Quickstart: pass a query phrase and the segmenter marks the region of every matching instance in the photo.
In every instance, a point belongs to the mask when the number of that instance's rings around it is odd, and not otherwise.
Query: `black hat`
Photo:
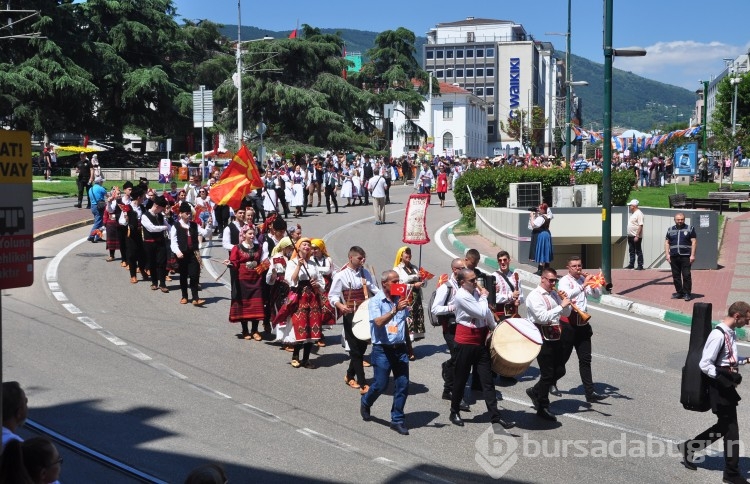
[[[285,220],[279,217],[276,217],[273,222],[271,227],[275,230],[286,230],[287,228],[287,224]]]
[[[189,202],[182,202],[180,205],[179,212],[182,213],[192,213],[192,208]]]
[[[134,186],[132,182],[130,181],[126,181],[123,185],[123,190],[129,188],[131,188],[131,190]]]
[[[139,187],[134,187],[130,195],[132,199],[137,199],[141,197],[145,194],[145,190],[142,187],[138,186]]]
[[[167,203],[166,199],[162,196],[156,196],[153,201],[155,205],[160,207],[165,208],[167,207]]]

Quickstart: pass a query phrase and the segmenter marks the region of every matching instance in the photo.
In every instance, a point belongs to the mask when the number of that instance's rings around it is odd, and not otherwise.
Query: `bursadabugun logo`
[[[515,438],[505,435],[496,435],[494,432],[491,424],[486,431],[481,434],[474,444],[477,451],[475,454],[475,461],[488,475],[494,479],[499,479],[503,476],[515,465],[518,460],[517,450],[518,444]]]

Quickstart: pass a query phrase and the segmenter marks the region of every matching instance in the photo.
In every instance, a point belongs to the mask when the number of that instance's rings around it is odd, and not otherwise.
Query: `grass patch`
[[[32,183],[33,189],[32,198],[36,199],[52,197],[72,197],[77,196],[78,191],[76,177],[53,177],[53,182],[45,182],[43,176],[34,176],[32,180],[36,181]],[[121,186],[125,181],[117,180],[108,180],[104,182],[104,187],[109,191],[114,186]]]
[[[459,236],[474,235],[478,233],[474,224],[468,224],[464,217],[462,217],[456,225],[454,225],[452,230],[455,236]]]
[[[669,203],[668,196],[677,193],[682,193],[686,194],[688,198],[708,198],[708,193],[712,191],[718,191],[719,183],[707,182],[709,183],[696,183],[688,185],[673,184],[669,184],[663,187],[643,187],[638,190],[631,191],[631,198],[637,198],[641,206],[659,208],[669,208]]]

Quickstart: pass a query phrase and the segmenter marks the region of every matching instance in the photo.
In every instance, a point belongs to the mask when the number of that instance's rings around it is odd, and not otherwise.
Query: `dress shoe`
[[[593,392],[591,393],[586,395],[586,401],[590,403],[595,403],[603,400],[609,397],[607,396],[609,395],[604,395],[596,393],[597,392]]]
[[[448,401],[452,400],[452,392],[449,390],[444,390],[442,394],[442,399],[444,400],[448,400]]]
[[[557,420],[556,416],[549,411],[548,408],[539,408],[537,411],[537,415],[543,419],[550,421],[557,421]]]
[[[192,303],[194,306],[199,307],[203,306],[205,304],[205,300],[201,299],[195,299],[197,300],[193,300]]]
[[[471,411],[470,405],[463,399],[462,399],[459,405],[459,410],[462,411],[468,412]]]
[[[130,281],[132,284],[136,284],[138,281],[139,280],[135,277],[131,277],[130,280]]]
[[[503,428],[507,430],[515,427],[516,426],[516,422],[512,421],[505,421],[501,419],[499,419],[496,421],[491,423],[501,425]]]
[[[551,385],[550,388],[549,393],[557,397],[561,397],[562,395],[562,394],[559,390],[556,385]]]
[[[402,423],[391,423],[390,428],[395,431],[402,435],[409,435],[409,431],[407,427]]]
[[[449,418],[450,422],[454,424],[455,425],[462,427],[464,426],[464,422],[461,418],[459,414],[455,412],[451,412]]]
[[[634,265],[629,265],[625,267],[623,268],[625,269],[632,270],[634,269]]]
[[[728,484],[748,484],[749,481],[747,480],[743,477],[738,475],[739,476],[735,476],[727,477],[729,476],[724,476],[722,482]]]
[[[360,408],[360,414],[363,420],[365,421],[369,421],[371,420],[370,407],[367,406],[361,403]]]
[[[533,406],[535,409],[539,409],[540,407],[539,403],[538,398],[533,388],[527,388],[526,390],[526,394],[528,395],[532,402]]]
[[[640,266],[642,267],[638,267],[634,270],[643,271],[644,269],[644,267]]]
[[[685,296],[681,293],[679,293],[675,292],[677,293],[672,293],[671,299],[681,299]]]
[[[686,301],[690,301],[692,298],[690,293],[686,293],[684,296],[684,300]]]
[[[693,461],[693,453],[688,451],[690,450],[687,445],[687,441],[682,443],[677,446],[682,456],[682,460],[681,462],[683,466],[690,470],[696,471],[697,467]]]

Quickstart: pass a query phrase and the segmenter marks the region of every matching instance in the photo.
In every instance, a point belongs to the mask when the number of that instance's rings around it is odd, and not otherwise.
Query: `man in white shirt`
[[[630,269],[643,270],[644,259],[642,249],[642,240],[644,220],[643,214],[639,208],[639,201],[636,199],[632,199],[629,204],[630,215],[628,220],[627,231],[629,255],[629,264],[625,269]],[[635,266],[636,262],[637,257],[637,267]]]
[[[372,197],[376,220],[375,225],[380,225],[386,223],[385,203],[386,205],[386,180],[383,175],[378,174],[371,178],[368,183],[368,189]]]
[[[738,300],[729,307],[728,314],[709,335],[705,344],[699,365],[703,373],[709,377],[710,389],[709,393],[712,411],[717,417],[717,422],[694,438],[679,445],[683,458],[682,465],[691,470],[697,470],[694,459],[694,454],[701,451],[723,436],[725,465],[722,482],[732,484],[749,482],[741,475],[739,468],[740,453],[737,408],[740,397],[736,390],[742,379],[738,366],[747,363],[748,358],[738,358],[735,329],[746,326],[750,318],[750,304]]]

